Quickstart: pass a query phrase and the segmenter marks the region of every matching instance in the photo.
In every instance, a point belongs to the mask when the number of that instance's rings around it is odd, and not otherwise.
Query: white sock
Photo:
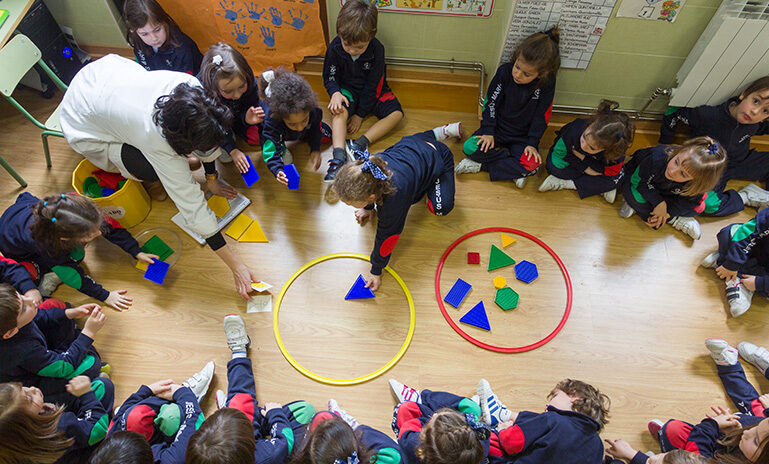
[[[245,351],[238,351],[232,353],[232,359],[241,358],[246,358],[247,356],[247,352]]]

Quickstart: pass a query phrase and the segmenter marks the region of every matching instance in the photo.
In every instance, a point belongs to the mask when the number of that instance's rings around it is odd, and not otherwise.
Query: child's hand
[[[171,383],[168,389],[154,395],[160,398],[164,399],[168,401],[173,401],[173,396],[178,389],[181,388],[181,385],[173,383]]]
[[[104,302],[118,311],[122,311],[129,308],[132,304],[132,298],[125,296],[128,290],[122,289],[120,290],[112,291]]]
[[[352,115],[348,120],[347,125],[347,130],[348,134],[355,134],[360,128],[363,120],[360,116],[356,115]]]
[[[256,107],[250,107],[247,111],[245,117],[245,122],[250,125],[254,125],[262,123],[264,120],[264,111],[262,107],[258,106]]]
[[[743,275],[740,279],[741,284],[745,286],[745,288],[751,291],[755,292],[756,290],[756,283],[755,285],[756,276],[750,275]]]
[[[476,143],[481,151],[485,152],[489,150],[494,148],[495,144],[493,135],[479,135],[481,136],[476,136],[472,137],[476,140]]]
[[[167,379],[165,380],[161,380],[148,385],[148,387],[152,391],[153,395],[157,396],[162,393],[166,391],[170,390],[171,386],[173,383],[173,379]]]
[[[154,264],[154,260],[158,260],[160,259],[158,255],[141,252],[137,254],[136,258],[139,262],[140,261],[150,264]]]
[[[365,279],[366,280],[366,284],[365,288],[369,288],[372,291],[377,291],[381,284],[381,276],[368,273]]]
[[[765,409],[768,408],[769,408],[769,394],[766,394],[759,396],[759,398],[758,398],[760,402]]]
[[[361,209],[355,209],[355,216],[357,223],[363,226],[373,215],[373,210]]]
[[[65,310],[65,314],[68,319],[79,319],[87,316],[91,314],[93,310],[100,310],[100,306],[94,303],[89,303],[76,307],[72,308],[68,308]]]
[[[310,154],[309,158],[309,162],[308,164],[313,170],[317,170],[320,166],[321,162],[321,155],[320,151],[312,151]]]
[[[636,455],[637,451],[630,446],[628,442],[623,439],[609,440],[611,439],[604,439],[604,440],[608,446],[606,452],[611,456],[616,459],[620,459],[624,460],[628,462]]]
[[[741,425],[738,420],[738,416],[730,413],[729,409],[719,406],[712,406],[711,409],[714,414],[706,414],[706,417],[714,420],[718,425],[720,431],[723,432],[737,428],[741,428]]]
[[[340,92],[336,91],[331,97],[328,107],[332,115],[337,115],[342,113],[345,109],[343,104],[349,106],[349,99]]]
[[[261,411],[262,416],[266,416],[267,412],[274,409],[278,409],[282,407],[279,403],[272,402],[268,402],[264,404],[264,408]]]
[[[74,396],[79,397],[91,391],[91,382],[88,376],[83,375],[79,375],[71,379],[66,386],[66,391]]]
[[[249,166],[248,161],[245,154],[239,149],[235,148],[229,153],[235,165],[240,173],[245,173],[249,170]]]
[[[92,309],[88,318],[86,321],[82,330],[82,333],[92,339],[94,338],[96,333],[104,326],[106,319],[106,315],[101,312],[100,308],[97,306]]]
[[[667,207],[666,202],[663,201],[658,204],[651,213],[649,217],[646,222],[648,226],[653,228],[658,229],[665,224],[667,220],[670,216],[667,212]]]
[[[722,279],[728,281],[735,280],[738,276],[738,271],[734,271],[727,269],[722,265],[716,268],[716,274]]]
[[[34,289],[28,290],[24,295],[27,297],[32,299],[35,306],[36,307],[38,307],[42,302],[42,296],[39,290],[35,288]]]
[[[209,179],[207,178],[204,185],[204,190],[213,194],[224,197],[228,199],[233,199],[237,197],[237,193],[234,188],[221,182],[219,179]]]
[[[531,160],[532,159],[534,160],[539,164],[543,163],[540,155],[535,147],[531,146],[526,146],[523,153],[525,155]]]
[[[589,167],[583,172],[586,174],[593,176],[598,176],[603,175]]]
[[[276,176],[276,180],[281,184],[287,187],[288,185],[288,179],[284,171],[280,170]]]

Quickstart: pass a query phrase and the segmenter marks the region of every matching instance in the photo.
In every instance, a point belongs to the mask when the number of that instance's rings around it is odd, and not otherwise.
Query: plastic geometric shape
[[[500,308],[504,310],[508,310],[516,308],[519,300],[519,296],[512,288],[508,287],[504,287],[497,290],[495,298],[495,302]]]
[[[254,220],[244,214],[240,214],[234,219],[229,227],[225,233],[236,240],[238,240],[249,227]]]
[[[468,264],[480,264],[480,253],[474,252],[468,252],[467,254],[467,258]]]
[[[118,173],[108,172],[101,169],[97,169],[91,172],[97,179],[98,183],[100,186],[116,190],[119,188],[120,181],[124,181],[125,179],[122,175]]]
[[[98,198],[102,196],[102,187],[98,183],[97,179],[93,177],[87,177],[83,183],[83,191],[85,195],[94,198]]]
[[[471,325],[486,330],[490,330],[490,326],[484,306],[483,301],[481,301],[477,304],[467,313],[460,319],[460,322]]]
[[[506,280],[503,276],[498,276],[493,279],[493,283],[495,287],[495,288],[500,289],[507,286]]]
[[[461,279],[457,279],[448,293],[443,300],[451,305],[456,308],[460,306],[466,296],[469,292],[472,287],[469,283],[466,282]]]
[[[530,283],[538,277],[538,271],[537,266],[533,263],[524,260],[517,264],[516,264],[514,268],[517,279],[526,283]]]
[[[515,260],[509,256],[493,244],[491,246],[489,260],[488,271],[494,270],[500,268],[510,265],[515,264]]]
[[[245,173],[240,173],[247,187],[252,186],[255,182],[259,180],[259,176],[255,169],[251,159],[248,155],[245,155],[246,159],[248,163],[249,167],[248,171]]]
[[[102,187],[101,189],[101,193],[102,197],[106,197],[111,195],[115,193],[117,191],[114,189],[109,188],[105,187]]]
[[[167,274],[170,267],[169,264],[159,260],[155,260],[152,264],[148,265],[146,272],[145,270],[144,278],[159,284],[163,284],[165,278]]]
[[[254,219],[247,229],[238,240],[240,242],[249,242],[253,243],[257,242],[264,243],[268,242],[268,240],[260,225],[256,219]]]
[[[221,196],[217,195],[212,195],[207,201],[208,206],[214,213],[217,218],[221,218],[229,211],[230,207],[229,203],[227,199]]]
[[[505,234],[501,234],[502,245],[503,247],[504,248],[510,245],[516,241],[516,239],[515,238]]]
[[[154,234],[150,239],[149,238],[141,248],[144,253],[153,254],[157,255],[161,261],[165,261],[168,257],[174,253],[174,250],[167,245],[161,238]]]
[[[290,190],[294,190],[298,189],[299,185],[300,177],[298,172],[294,164],[285,164],[284,167],[284,172],[288,180],[288,187]]]
[[[139,260],[137,260],[137,262],[135,266],[138,270],[147,272],[146,271],[147,269],[149,264],[147,262]]]
[[[366,288],[366,281],[360,274],[347,293],[344,299],[346,300],[355,299],[359,299],[374,298],[375,294],[373,292],[370,288]]]

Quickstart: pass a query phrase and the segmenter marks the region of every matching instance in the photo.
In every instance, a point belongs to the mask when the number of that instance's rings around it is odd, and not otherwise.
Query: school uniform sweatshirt
[[[748,261],[749,257],[755,257],[762,266],[769,267],[769,223],[769,209],[763,209],[758,212],[755,218],[743,224],[730,224],[731,243],[726,256],[719,256],[719,262],[726,268],[733,271],[737,271]],[[769,292],[769,276],[756,276],[756,287],[757,291]]]
[[[668,154],[666,144],[637,150],[626,165],[626,181],[630,182],[631,191],[635,199],[640,203],[648,202],[654,208],[665,199],[662,195],[669,196],[673,195],[689,200],[694,210],[700,213],[705,209],[704,196],[687,196],[680,195],[686,183],[675,182],[666,178],[665,174]]]
[[[317,107],[310,111],[308,125],[301,131],[294,131],[287,127],[283,120],[273,117],[267,102],[263,100],[262,105],[265,116],[263,127],[263,138],[262,155],[269,170],[275,176],[284,169],[283,156],[285,149],[285,142],[296,140],[306,140],[310,148],[310,152],[320,151],[322,136],[321,128],[323,115],[321,109]]]
[[[716,452],[723,451],[727,448],[718,442],[719,438],[723,435],[720,431],[717,422],[707,417],[698,424],[693,426],[691,432],[683,449],[687,451],[699,454],[710,459]],[[749,416],[740,414],[737,419],[744,428],[758,423],[765,419],[764,417]],[[733,454],[737,454],[742,455],[738,448]]]
[[[245,117],[251,107],[259,107],[260,103],[257,80],[255,78],[252,86],[238,99],[234,100],[221,97],[222,102],[231,109],[233,116],[233,128],[228,133],[221,147],[228,153],[236,148],[235,135],[244,137],[249,144],[253,145],[259,143],[260,139],[259,133],[261,129],[261,124],[251,125],[247,123]]]
[[[100,380],[92,384],[92,390],[75,399],[61,416],[57,425],[58,430],[64,433],[67,438],[74,438],[74,443],[67,451],[55,464],[81,464],[86,462],[96,445],[103,440],[107,432],[110,411],[114,397],[114,388],[109,380]],[[109,395],[108,408],[98,399],[93,388],[103,389],[99,394],[104,396]],[[108,388],[109,392],[104,392],[104,388]],[[109,387],[104,386],[109,382]]]
[[[9,284],[15,288],[19,293],[24,294],[29,291],[37,288],[32,277],[25,267],[18,263],[14,260],[0,256],[0,282]]]
[[[197,75],[201,65],[203,56],[200,51],[196,43],[187,35],[180,31],[177,38],[179,43],[178,47],[171,44],[170,37],[166,43],[155,52],[148,54],[143,53],[140,48],[134,46],[134,52],[137,62],[148,71],[160,70],[164,70],[181,72],[193,75]]]
[[[550,154],[553,165],[557,168],[562,169],[569,167],[583,172],[590,168],[604,176],[611,177],[618,175],[622,169],[624,157],[609,161],[605,158],[603,151],[595,154],[584,153],[581,149],[581,137],[588,125],[588,120],[579,118],[567,124],[557,133],[557,137],[554,144],[551,149]],[[580,159],[573,153],[575,150],[584,156],[584,159]]]

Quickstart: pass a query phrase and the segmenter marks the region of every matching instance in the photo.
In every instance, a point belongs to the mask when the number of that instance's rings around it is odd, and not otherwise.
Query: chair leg
[[[27,183],[0,155],[0,165],[2,165],[22,187],[27,187]]]
[[[46,160],[47,166],[48,168],[52,167],[52,165],[50,157],[48,141],[48,135],[50,135],[51,134],[47,131],[43,131],[41,135],[42,143]]]

